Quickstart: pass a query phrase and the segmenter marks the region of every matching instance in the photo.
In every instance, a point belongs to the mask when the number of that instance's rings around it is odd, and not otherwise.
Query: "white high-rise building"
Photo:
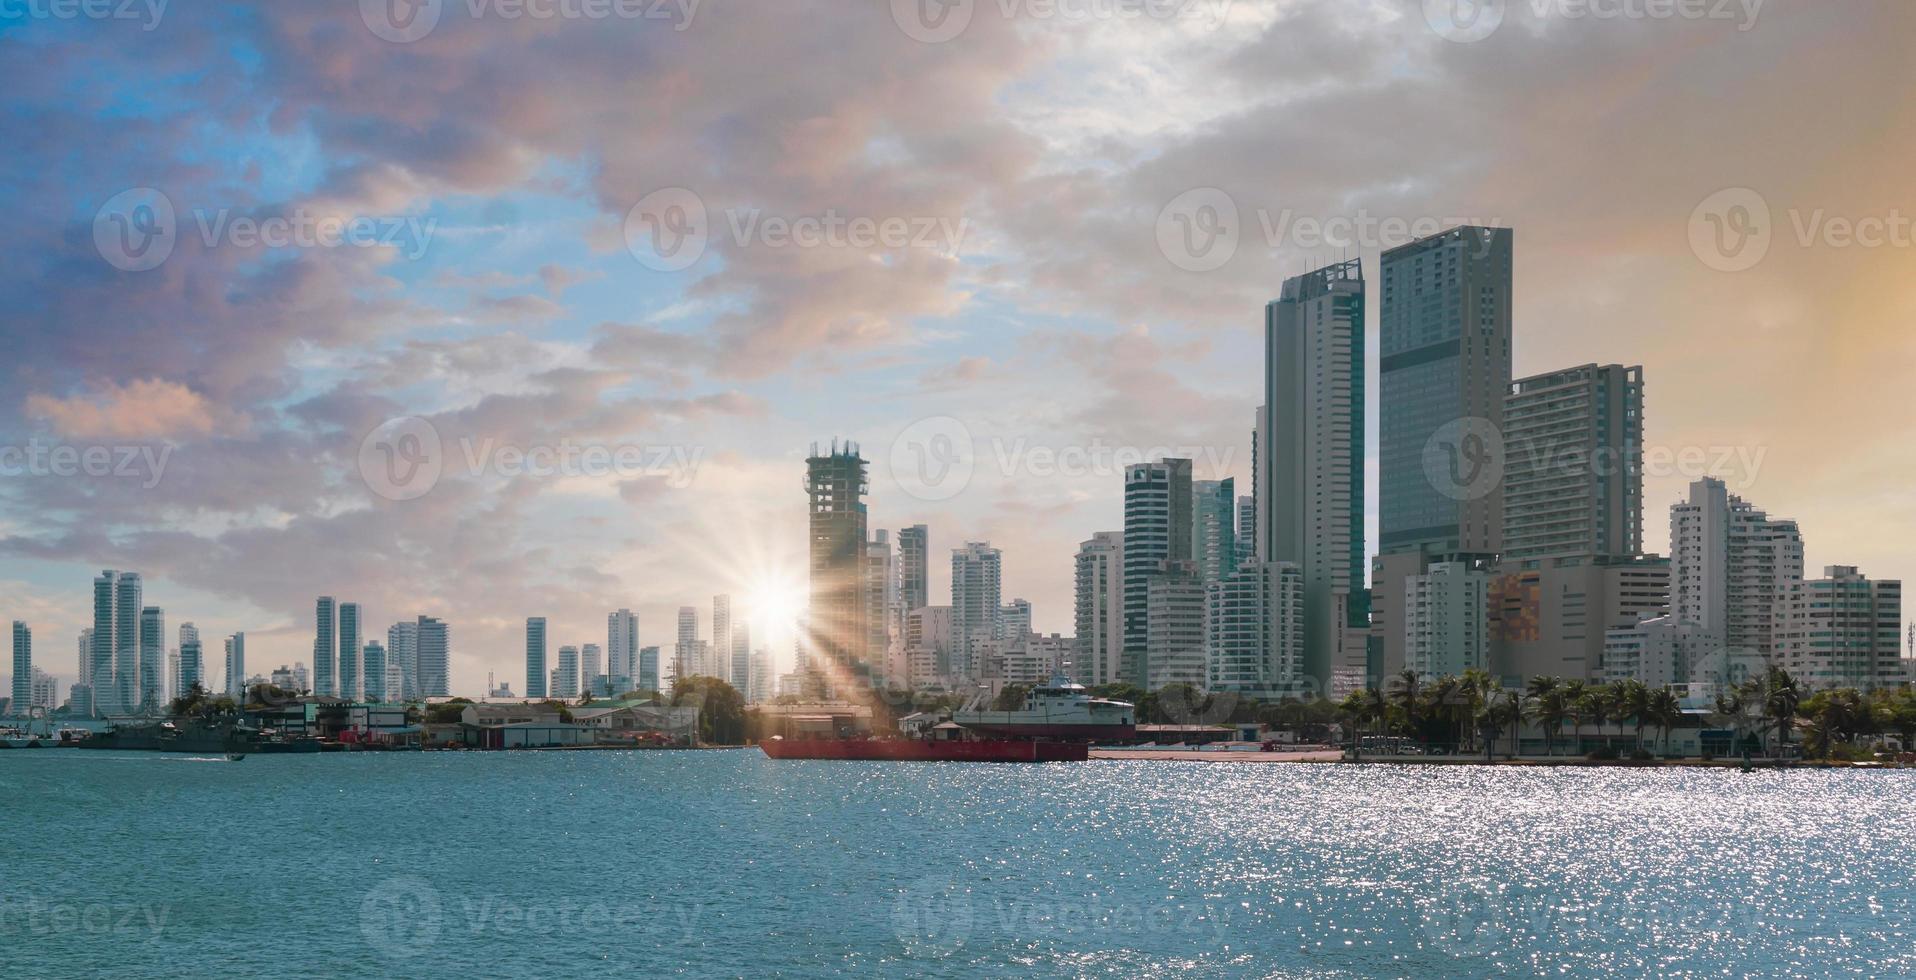
[[[882,660],[899,642],[902,631],[903,604],[901,599],[899,564],[888,529],[874,530],[866,546],[865,561],[865,595],[867,610],[868,649],[874,661]]]
[[[1002,552],[987,542],[968,542],[965,546],[952,551],[951,608],[951,628],[952,674],[964,677],[975,677],[977,667],[971,660],[978,643],[991,641],[1003,636],[1003,610],[1001,596]]]
[[[748,690],[746,694],[748,702],[756,704],[769,702],[776,696],[776,681],[769,652],[760,648],[752,653]]]
[[[417,646],[418,640],[418,625],[416,621],[403,621],[390,626],[387,635],[386,654],[390,667],[397,670],[399,680],[396,685],[388,685],[387,698],[411,702],[419,697]]]
[[[581,648],[580,678],[581,690],[597,695],[608,695],[615,692],[606,691],[605,675],[602,669],[602,650],[598,644],[584,644]]]
[[[1123,616],[1124,536],[1121,531],[1101,531],[1081,543],[1076,559],[1074,615],[1077,647],[1073,675],[1080,683],[1090,686],[1116,683],[1119,679],[1124,650]]]
[[[417,620],[416,662],[418,681],[418,697],[445,697],[450,695],[450,625],[435,617],[419,616]]]
[[[1032,609],[1029,601],[1021,598],[1015,598],[1004,606],[1000,617],[1001,631],[997,638],[1008,644],[1027,634],[1032,632]]]
[[[1146,589],[1148,669],[1146,679],[1148,688],[1154,691],[1174,683],[1187,683],[1201,688],[1206,684],[1205,583],[1195,560],[1166,561],[1161,570],[1148,577]]]
[[[1207,689],[1233,691],[1273,698],[1298,689],[1303,678],[1304,597],[1301,570],[1293,563],[1253,562],[1239,567],[1223,580],[1207,584],[1206,635]]]
[[[204,659],[198,631],[194,623],[188,622],[180,625],[178,632],[180,655],[180,679],[182,696],[196,685],[210,694],[212,690],[207,684],[204,671]]]
[[[59,707],[60,697],[59,683],[54,676],[38,668],[32,668],[28,696],[28,707],[51,711]]]
[[[1766,658],[1777,657],[1781,623],[1804,578],[1802,539],[1795,521],[1770,518],[1747,502],[1728,493],[1722,481],[1706,477],[1691,484],[1688,500],[1671,506],[1672,613],[1681,621],[1698,625],[1721,640],[1732,653],[1743,652]]]
[[[638,664],[639,650],[638,622],[636,614],[629,609],[622,608],[608,615],[607,672],[612,677],[615,694],[635,689],[638,685],[639,668]]]
[[[921,688],[935,685],[952,676],[954,656],[951,645],[953,635],[951,606],[926,606],[913,610],[907,615],[905,635],[907,672],[911,686]]]
[[[386,703],[390,696],[386,685],[389,678],[389,667],[388,652],[382,643],[370,639],[362,647],[360,661],[363,672],[362,690],[366,703]]]
[[[1731,665],[1712,655],[1720,645],[1717,639],[1696,624],[1682,623],[1671,615],[1645,618],[1633,625],[1612,627],[1606,631],[1603,658],[1597,678],[1608,683],[1635,680],[1653,688],[1673,688],[1687,685],[1689,694],[1711,698],[1736,679],[1725,675]]]
[[[143,584],[139,573],[127,572],[120,575],[117,583],[114,616],[114,660],[115,697],[121,714],[130,714],[140,710],[140,617],[143,606]]]
[[[1127,466],[1124,478],[1124,617],[1125,651],[1119,674],[1124,681],[1146,687],[1152,677],[1165,673],[1150,664],[1159,651],[1149,646],[1149,592],[1154,576],[1173,574],[1171,564],[1192,562],[1193,527],[1192,460],[1183,458],[1167,458],[1154,462]],[[1200,625],[1196,645],[1196,684],[1202,681],[1202,631]],[[1185,673],[1193,654],[1188,649],[1166,654],[1188,662],[1178,672]],[[1169,623],[1158,630],[1159,635],[1168,638],[1179,631]],[[1203,603],[1201,586],[1194,601],[1201,611]]]
[[[236,632],[225,641],[226,691],[238,702],[243,701],[246,693],[245,688],[246,671],[245,658],[245,632]],[[196,634],[194,642],[198,643]]]
[[[732,631],[731,600],[729,595],[718,595],[713,597],[713,635],[708,648],[711,655],[701,661],[695,669],[695,673],[729,680],[730,668],[729,656],[732,644]]]
[[[677,632],[671,674],[666,683],[675,683],[677,679],[691,676],[700,672],[700,653],[697,647],[698,640],[697,609],[691,606],[680,606],[677,616]]]
[[[1851,688],[1864,692],[1898,686],[1906,680],[1899,647],[1901,639],[1900,580],[1871,580],[1852,566],[1828,566],[1822,578],[1805,581],[1791,594],[1786,619],[1781,627],[1780,660],[1789,672],[1808,689]]]
[[[1439,562],[1431,564],[1425,573],[1406,577],[1403,610],[1406,667],[1424,677],[1457,676],[1470,669],[1487,668],[1488,637],[1486,620],[1488,573],[1465,562]]]
[[[743,695],[749,690],[752,678],[751,649],[751,637],[749,625],[742,620],[733,625],[731,641],[732,647],[728,654],[729,664],[729,683]]]
[[[559,647],[557,665],[553,675],[553,689],[550,693],[552,697],[564,700],[573,699],[579,697],[579,647],[567,645]]]
[[[159,712],[164,706],[163,666],[166,648],[163,610],[157,607],[143,607],[140,612],[137,704],[142,712]]]

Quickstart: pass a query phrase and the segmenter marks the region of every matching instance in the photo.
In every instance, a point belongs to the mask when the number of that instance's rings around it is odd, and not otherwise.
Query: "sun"
[[[743,611],[757,633],[769,635],[783,635],[794,630],[794,624],[807,607],[808,601],[804,584],[791,576],[772,574],[761,574],[750,585],[746,593]]]

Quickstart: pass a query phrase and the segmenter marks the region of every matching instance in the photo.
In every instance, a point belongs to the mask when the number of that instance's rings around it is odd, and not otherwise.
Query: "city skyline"
[[[1511,25],[1475,45],[1440,38],[1413,12],[1240,5],[1211,33],[1088,31],[1062,52],[985,17],[956,42],[907,49],[972,86],[916,83],[895,102],[836,88],[783,92],[742,80],[696,104],[723,116],[801,99],[821,125],[757,132],[805,165],[773,182],[749,164],[708,163],[592,135],[578,116],[535,128],[489,99],[453,99],[424,111],[476,139],[436,157],[337,124],[363,111],[388,127],[392,108],[307,87],[325,59],[288,39],[360,26],[353,12],[267,10],[256,22],[199,24],[274,53],[287,67],[258,80],[307,114],[285,137],[255,118],[221,123],[215,154],[135,152],[201,97],[170,92],[137,127],[89,129],[88,142],[111,150],[76,171],[21,147],[30,178],[4,220],[19,254],[4,283],[16,297],[0,326],[18,352],[0,443],[171,448],[162,480],[9,479],[0,542],[0,615],[32,624],[40,651],[63,649],[93,619],[74,589],[103,568],[140,568],[148,599],[217,638],[245,632],[258,666],[311,660],[314,595],[370,597],[366,627],[421,613],[455,624],[456,681],[513,676],[523,617],[543,611],[568,640],[594,640],[608,611],[632,608],[648,645],[669,646],[673,609],[715,594],[788,596],[804,588],[803,516],[788,492],[807,443],[837,435],[870,447],[872,528],[929,525],[936,548],[983,539],[1005,550],[1003,594],[1029,597],[1039,631],[1073,631],[1070,559],[1081,540],[1123,526],[1119,467],[1055,476],[1029,450],[1197,448],[1193,479],[1251,481],[1248,421],[1262,395],[1242,367],[1259,356],[1259,312],[1282,280],[1328,264],[1343,253],[1296,222],[1464,218],[1519,230],[1513,373],[1521,378],[1589,363],[1645,366],[1648,443],[1671,458],[1644,486],[1644,551],[1669,553],[1661,512],[1703,474],[1802,523],[1808,569],[1851,564],[1886,580],[1916,577],[1905,540],[1876,530],[1916,525],[1899,486],[1913,459],[1892,387],[1853,383],[1911,360],[1894,286],[1909,249],[1800,244],[1798,221],[1880,219],[1897,194],[1886,169],[1819,167],[1765,136],[1781,119],[1810,144],[1876,146],[1885,160],[1910,138],[1869,78],[1895,64],[1907,10],[1774,8],[1748,36],[1722,24]],[[866,277],[847,250],[786,251],[714,237],[704,265],[663,273],[628,254],[618,227],[641,199],[664,187],[694,188],[719,230],[752,206],[788,218],[825,211],[971,220],[955,262],[932,249],[897,252],[906,284]],[[394,501],[366,486],[356,454],[375,427],[405,416],[428,419],[448,446],[583,444],[668,449],[621,478],[450,474],[420,499]],[[283,280],[246,248],[200,240],[194,216],[300,208],[439,218],[437,238],[417,261],[339,249],[290,252]],[[163,266],[135,273],[103,261],[92,226],[114,194],[160,187],[189,228]],[[899,65],[897,26],[882,9],[870,22],[789,14],[745,25],[709,10],[700,26],[751,52],[834,29],[880,73]],[[1752,188],[1774,218],[1768,259],[1731,272],[1694,248],[1692,217],[1720,191]],[[1157,221],[1183,194],[1216,188],[1240,217],[1235,255],[1209,271],[1166,252]],[[394,91],[421,53],[456,68],[520,28],[448,22],[421,44],[351,47],[363,83]],[[998,93],[1073,78],[1073,59],[1123,55],[1152,69],[1152,99],[1099,87],[1071,111],[1020,109]],[[933,446],[939,429],[974,441],[966,485],[925,485],[900,447]],[[655,90],[655,70],[733,81],[663,50],[657,69],[579,60],[620,85]],[[1322,143],[1309,115],[1346,118],[1357,142],[1417,144],[1410,161]],[[883,144],[937,178],[914,187],[845,161]],[[103,53],[55,32],[42,52],[54,79],[89,69]],[[184,71],[154,48],[113,48],[121,69],[164,80]],[[1858,442],[1832,445],[1816,392],[1842,391]],[[1536,126],[1563,104],[1594,99],[1604,108],[1585,131]],[[1352,225],[1353,253],[1377,276],[1376,254],[1405,238]],[[901,106],[952,103],[978,127],[955,134]],[[1679,96],[1698,74],[1748,94],[1734,106]],[[1296,45],[1343,53],[1336,66],[1252,56]],[[182,286],[189,274],[240,288],[231,307]],[[1367,553],[1376,553],[1377,459],[1367,459]],[[1840,59],[1796,39],[1825,30],[1857,40]],[[320,304],[305,320],[268,315],[265,296]],[[754,623],[753,636],[786,667],[790,636]],[[1058,172],[1082,173],[1089,199],[1052,194]],[[1769,72],[1742,41],[1803,69]],[[943,561],[932,558],[926,593],[947,595]],[[213,156],[208,176],[165,161]],[[996,188],[1018,207],[995,205],[969,187]],[[1367,315],[1366,350],[1379,350],[1376,311]],[[38,657],[70,684],[67,656]],[[263,175],[218,160],[264,159]],[[970,153],[927,151],[949,135]],[[711,132],[688,111],[682,137]],[[1369,445],[1381,413],[1368,393]]]

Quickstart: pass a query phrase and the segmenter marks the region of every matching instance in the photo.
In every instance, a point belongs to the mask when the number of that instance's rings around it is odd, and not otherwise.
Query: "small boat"
[[[247,756],[243,753],[229,753],[225,755],[225,760],[229,762],[242,762]]]

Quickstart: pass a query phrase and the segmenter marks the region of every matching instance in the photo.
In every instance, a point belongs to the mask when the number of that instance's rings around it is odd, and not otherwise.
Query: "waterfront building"
[[[1124,499],[1124,560],[1123,605],[1124,656],[1119,679],[1134,684],[1147,685],[1153,675],[1150,659],[1158,653],[1149,646],[1150,629],[1148,596],[1153,578],[1162,574],[1179,575],[1170,566],[1192,562],[1191,460],[1171,458],[1126,467]],[[1161,637],[1181,636],[1181,624],[1164,624],[1158,629]],[[1169,592],[1187,600],[1191,584],[1179,580]],[[1196,641],[1198,682],[1202,682],[1202,628]],[[1166,656],[1179,656],[1182,662],[1193,659],[1189,650],[1165,651]],[[1201,613],[1203,603],[1201,584],[1194,600]]]
[[[952,621],[952,606],[925,606],[908,612],[906,623],[907,672],[910,684],[915,688],[932,686],[954,675],[955,659],[951,644],[955,630]]]
[[[86,677],[93,711],[89,713],[99,717],[118,712],[113,701],[113,652],[115,596],[119,572],[106,570],[93,580],[93,625],[84,637],[88,645]]]
[[[868,490],[867,465],[854,443],[833,443],[828,452],[821,452],[815,443],[807,463],[805,486],[808,507],[809,645],[823,659],[834,686],[867,678],[870,666],[868,611],[864,585],[867,532],[867,510],[864,497]]]
[[[733,625],[731,641],[732,647],[729,653],[729,669],[730,683],[743,695],[749,690],[752,680],[752,670],[751,637],[748,623],[742,620]]]
[[[1202,688],[1206,682],[1205,583],[1193,560],[1165,562],[1160,570],[1148,577],[1146,590],[1148,670],[1146,680],[1149,690],[1158,690],[1171,683],[1188,683]]]
[[[180,651],[177,645],[168,647],[165,684],[166,688],[163,699],[163,703],[169,703],[180,696],[185,691],[180,682]]]
[[[865,549],[864,592],[866,606],[867,648],[875,662],[889,653],[902,625],[893,619],[899,612],[900,597],[896,558],[892,549],[889,530],[880,529],[872,532]]]
[[[629,609],[622,608],[608,615],[607,671],[619,693],[638,687],[639,668],[638,663],[639,649],[638,620],[636,614]]]
[[[1426,678],[1460,675],[1466,671],[1487,669],[1487,572],[1465,562],[1435,562],[1425,572],[1406,578],[1404,600],[1404,639],[1407,668]]]
[[[139,621],[137,690],[134,701],[142,713],[157,712],[164,708],[163,664],[166,648],[163,609],[147,606],[141,608]]]
[[[973,656],[980,643],[1000,639],[1004,634],[1003,606],[1001,597],[1002,579],[1002,552],[987,542],[968,542],[961,548],[953,549],[951,563],[951,649],[953,657],[952,672],[955,676],[977,677],[978,666]]]
[[[362,687],[365,703],[384,703],[392,697],[387,686],[389,678],[387,649],[377,640],[369,640],[363,646],[360,659],[364,673]]]
[[[1206,689],[1230,691],[1269,699],[1292,693],[1318,693],[1304,690],[1304,591],[1301,570],[1294,562],[1253,562],[1240,566],[1223,579],[1206,585]]]
[[[748,689],[745,693],[748,703],[761,704],[770,702],[776,696],[775,687],[776,681],[769,652],[761,648],[755,651],[751,655]]]
[[[643,691],[660,691],[660,647],[656,646],[641,647],[638,655],[639,662],[636,688]]]
[[[1118,531],[1100,531],[1081,543],[1076,557],[1074,616],[1077,647],[1073,674],[1079,683],[1089,686],[1117,683],[1124,653],[1123,609],[1124,535]]]
[[[207,687],[203,652],[197,628],[192,622],[180,624],[178,632],[180,655],[180,679],[182,696],[196,686],[211,693],[211,689]]]
[[[700,664],[697,659],[697,609],[691,606],[680,606],[677,615],[677,635],[671,674],[674,678],[690,676],[700,672]]]
[[[696,664],[695,673],[710,676],[729,681],[730,667],[729,656],[732,640],[731,600],[729,595],[718,595],[713,597],[713,633],[709,648],[710,655]]]
[[[566,645],[559,647],[557,665],[553,675],[553,686],[549,693],[552,697],[564,700],[576,699],[579,695],[579,649],[575,646]]]
[[[361,699],[363,680],[360,669],[359,659],[362,648],[359,604],[349,602],[338,605],[338,667],[337,672],[338,696],[349,701],[357,701]]]
[[[583,644],[580,649],[579,679],[581,692],[604,696],[609,696],[615,692],[607,690],[606,677],[602,670],[602,650],[598,644]]]
[[[313,653],[313,664],[314,694],[320,696],[337,696],[339,691],[336,673],[338,664],[337,605],[333,596],[320,596],[316,601],[316,636]]]
[[[1608,684],[1634,680],[1656,689],[1681,689],[1687,694],[1712,697],[1742,676],[1737,667],[1711,655],[1719,648],[1719,641],[1707,631],[1693,623],[1684,623],[1669,615],[1660,615],[1605,630],[1602,660],[1592,677]]]
[[[1255,559],[1257,543],[1257,518],[1258,502],[1255,494],[1238,496],[1236,506],[1236,526],[1235,530],[1236,564],[1243,565]],[[1261,436],[1261,429],[1253,429],[1253,457],[1252,468],[1255,486],[1258,469],[1256,443]]]
[[[1905,677],[1899,646],[1901,639],[1900,580],[1871,580],[1853,566],[1827,566],[1822,577],[1801,582],[1789,597],[1787,616],[1781,628],[1780,661],[1807,689],[1850,688],[1865,692],[1902,685]]]
[[[1773,518],[1728,491],[1722,481],[1706,477],[1690,485],[1688,499],[1671,507],[1672,612],[1680,622],[1694,623],[1721,640],[1731,652],[1767,659],[1779,655],[1782,620],[1804,580],[1803,545],[1796,522]]]
[[[1218,581],[1235,569],[1237,562],[1236,527],[1236,497],[1234,479],[1227,478],[1222,480],[1193,481],[1193,558],[1197,563],[1200,575],[1208,582]]]
[[[1508,686],[1521,686],[1530,677],[1544,676],[1595,680],[1605,659],[1607,628],[1633,626],[1641,620],[1669,612],[1671,562],[1655,555],[1631,557],[1583,554],[1573,556],[1507,561],[1497,566],[1488,583],[1489,672]]]
[[[245,632],[236,632],[225,640],[226,692],[242,705],[246,695]],[[198,644],[197,633],[193,643]]]
[[[385,651],[389,665],[398,670],[399,684],[387,686],[387,698],[402,701],[412,701],[419,698],[418,662],[418,625],[416,621],[402,621],[389,626]]]
[[[998,639],[1006,641],[1010,641],[1032,632],[1032,611],[1030,601],[1020,598],[1016,598],[1002,607],[1000,618],[1001,629]]]
[[[547,620],[543,617],[529,617],[526,622],[525,658],[527,685],[527,697],[533,699],[544,699],[548,693],[549,669],[547,665]]]
[[[27,705],[31,708],[43,709],[48,712],[55,710],[60,704],[59,682],[55,676],[39,668],[31,668]]]
[[[418,679],[418,696],[422,698],[450,696],[450,660],[451,652],[449,624],[437,618],[419,615],[416,622],[417,630],[416,656]]]
[[[1642,550],[1642,511],[1643,368],[1590,364],[1515,381],[1504,405],[1503,559],[1510,561],[1581,555],[1629,558]]]
[[[25,622],[16,619],[12,624],[12,660],[11,701],[17,714],[21,706],[33,703],[32,694],[33,675],[31,630]]]
[[[1371,619],[1381,638],[1380,670],[1392,675],[1406,664],[1407,611],[1400,608],[1408,580],[1438,561],[1481,565],[1502,551],[1504,405],[1511,386],[1514,234],[1508,228],[1458,227],[1385,252],[1381,261],[1379,436],[1379,553],[1373,562]]]
[[[929,534],[927,525],[919,524],[900,529],[898,535],[899,590],[904,613],[930,605],[928,568]]]
[[[143,583],[139,573],[125,572],[120,575],[117,583],[114,616],[114,694],[119,713],[132,714],[141,709],[139,680],[140,652],[140,614],[143,607]]]
[[[1325,688],[1346,630],[1369,627],[1369,595],[1365,588],[1365,464],[1366,388],[1365,343],[1366,285],[1360,260],[1348,260],[1287,280],[1265,312],[1264,408],[1256,447],[1258,559],[1297,565],[1305,587],[1304,657],[1300,672]]]

